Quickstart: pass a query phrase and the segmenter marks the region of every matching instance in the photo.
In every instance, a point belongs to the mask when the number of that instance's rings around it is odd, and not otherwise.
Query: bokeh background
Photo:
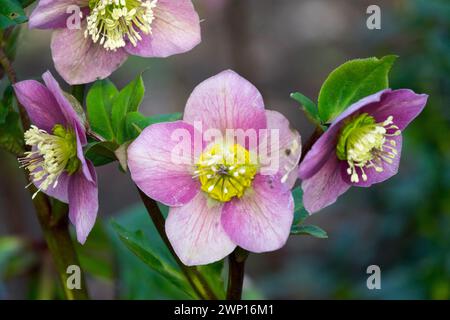
[[[190,93],[199,82],[225,69],[233,69],[251,81],[262,92],[267,107],[283,112],[306,141],[313,129],[296,103],[289,98],[290,92],[299,91],[315,100],[322,83],[330,71],[347,60],[354,58],[395,54],[400,56],[391,72],[391,87],[412,89],[430,96],[426,109],[406,131],[399,174],[386,182],[368,189],[353,188],[338,200],[336,204],[308,218],[307,223],[317,225],[328,231],[329,239],[319,239],[303,236],[292,236],[286,246],[277,252],[250,256],[247,263],[246,298],[324,299],[450,299],[450,2],[445,0],[197,0],[193,2],[202,19],[203,42],[191,52],[166,59],[130,58],[111,78],[120,88],[145,69],[146,96],[140,111],[147,115],[162,113],[181,112]],[[84,268],[88,271],[89,288],[93,298],[151,299],[183,298],[187,297],[150,270],[137,258],[128,252],[111,229],[110,222],[113,217],[130,228],[143,229],[154,244],[160,241],[139,202],[138,195],[128,176],[118,170],[117,163],[98,168],[100,191],[100,220],[87,245],[78,248]],[[24,189],[26,183],[14,157],[0,150],[0,299],[59,298],[61,294],[28,194]],[[39,78],[48,68],[55,74],[49,49],[50,31],[28,30],[24,25],[14,66],[20,79]],[[373,263],[381,267],[382,290],[368,290],[366,286],[366,268]],[[374,3],[381,7],[382,30],[368,30],[366,26],[366,8]]]

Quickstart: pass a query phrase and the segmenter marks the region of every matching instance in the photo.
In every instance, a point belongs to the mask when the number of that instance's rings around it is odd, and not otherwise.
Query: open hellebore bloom
[[[189,51],[201,41],[199,18],[190,0],[40,0],[38,5],[30,17],[29,24],[30,28],[49,29],[57,29],[53,34],[51,46],[52,54],[56,69],[67,82],[71,84],[87,83],[107,77],[123,63],[129,54],[145,57],[164,57]]]
[[[290,191],[296,179],[301,147],[299,134],[290,128],[288,120],[276,111],[265,110],[262,97],[253,85],[232,71],[225,71],[198,85],[187,101],[183,121],[155,124],[145,129],[128,149],[128,163],[133,179],[140,189],[150,197],[169,206],[170,210],[166,223],[166,232],[178,256],[187,265],[207,264],[222,259],[239,246],[253,252],[263,252],[275,250],[283,246],[288,238],[293,218],[293,199]],[[180,148],[180,137],[183,143],[184,148]],[[244,139],[238,135],[245,133]]]
[[[304,206],[308,212],[313,213],[331,204],[351,186],[367,187],[386,180],[397,173],[400,160],[402,144],[402,132],[413,119],[423,110],[428,96],[424,94],[419,95],[408,89],[393,90],[387,89],[360,100],[352,105],[334,120],[330,127],[316,142],[306,155],[299,168],[299,177],[303,180],[302,185]]]
[[[15,84],[14,89],[19,102],[24,106],[33,124],[29,130],[25,132],[25,143],[31,147],[31,151],[25,153],[24,157],[19,159],[22,166],[29,171],[31,181],[38,189],[34,196],[40,191],[61,201],[69,204],[69,218],[76,228],[77,238],[80,243],[84,243],[95,222],[98,209],[98,195],[96,175],[94,168],[90,161],[85,159],[82,148],[87,142],[84,124],[70,103],[70,98],[63,92],[49,71],[42,76],[46,86],[34,80],[27,80]]]

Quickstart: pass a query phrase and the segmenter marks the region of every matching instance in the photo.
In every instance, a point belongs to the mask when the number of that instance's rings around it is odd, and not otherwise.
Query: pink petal
[[[369,187],[374,184],[382,182],[388,179],[397,174],[400,162],[402,146],[402,136],[391,137],[396,143],[396,147],[398,154],[393,160],[392,164],[386,163],[388,162],[383,162],[383,172],[378,172],[373,168],[365,168],[364,170],[367,176],[367,181],[363,181],[361,177],[361,172],[358,168],[357,170],[359,177],[360,182],[356,183],[351,182],[350,177],[347,172],[348,164],[344,161],[341,162],[341,173],[343,180],[350,184],[357,186],[364,187]]]
[[[291,192],[280,182],[280,178],[267,176],[257,175],[254,180],[252,190],[247,190],[243,197],[239,199],[235,198],[225,204],[221,221],[226,232],[234,243],[243,248],[253,252],[264,252],[276,250],[282,247],[285,243],[289,235],[293,219],[294,204]]]
[[[69,216],[70,220],[75,226],[78,241],[82,244],[84,244],[95,223],[98,210],[98,193],[97,184],[89,181],[85,177],[83,173],[80,171],[72,175],[68,190],[69,196]],[[95,172],[93,166],[90,171]],[[90,163],[87,165],[92,166],[92,164]],[[96,177],[94,177],[94,178],[96,182]]]
[[[126,48],[127,52],[131,54],[146,57],[167,57],[172,55],[186,52],[191,50],[201,42],[201,35],[199,17],[190,0],[158,0],[156,8],[154,9],[155,19],[152,24],[152,34],[146,35],[141,32],[142,40],[138,42],[136,48],[129,42]]]
[[[134,142],[128,147],[128,164],[132,178],[139,188],[150,197],[167,205],[172,206],[179,206],[187,203],[194,198],[200,189],[200,185],[197,179],[193,179],[195,167],[194,152],[194,129],[192,125],[182,121],[155,124],[146,128]],[[176,132],[184,132],[190,141],[181,140],[187,145],[185,149],[188,154],[183,157],[178,157],[172,154],[180,144],[179,136]]]
[[[347,191],[351,185],[343,180],[341,173],[341,169],[342,161],[339,161],[335,153],[332,153],[318,172],[310,178],[307,179],[302,182],[303,196],[303,203],[306,210],[310,213],[314,213],[335,202],[340,195]]]
[[[19,82],[14,85],[16,96],[21,105],[23,105],[27,112],[32,123],[41,129],[51,133],[55,124],[59,124],[66,125],[66,119],[52,93],[45,86],[38,82],[33,80],[27,80],[25,81]]]
[[[40,0],[37,6],[32,13],[29,19],[29,28],[49,29],[62,28],[66,28],[67,24],[67,19],[74,13],[67,13],[68,7],[72,5],[76,5],[81,8],[85,7],[89,5],[89,0]]]
[[[398,126],[400,130],[405,129],[413,119],[417,117],[421,113],[425,106],[428,98],[427,94],[417,94],[408,89],[399,89],[384,94],[378,106],[370,109],[370,113],[375,117],[378,122],[382,122],[392,115],[394,124]]]
[[[47,190],[43,191],[41,191],[51,197],[55,198],[62,202],[67,203],[69,202],[68,191],[68,187],[70,182],[71,176],[70,176],[65,172],[63,172],[58,178],[58,182],[56,187],[51,186]],[[40,186],[43,181],[43,178],[42,180],[33,182],[35,183],[33,184],[39,189]]]
[[[48,70],[42,77],[47,87],[53,95],[57,102],[61,111],[64,115],[66,119],[65,123],[73,127],[76,126],[78,127],[80,141],[84,146],[87,142],[85,135],[85,125],[82,120],[73,107],[67,98],[64,94],[58,83],[53,76]]]
[[[170,208],[165,227],[167,235],[177,255],[183,263],[189,266],[194,265],[202,265],[211,263],[222,259],[232,252],[236,246],[230,239],[225,232],[220,222],[220,219],[223,205],[217,202],[209,201],[207,197],[204,193],[200,192],[188,203],[181,207]]]
[[[297,178],[297,169],[301,154],[301,138],[299,133],[291,127],[287,118],[277,111],[266,110],[268,134],[260,142],[260,158],[262,164],[261,173],[268,175],[277,175],[281,177],[283,183],[287,184],[288,188],[292,188]],[[272,132],[276,129],[276,133]],[[268,159],[261,159],[262,157]]]
[[[80,130],[76,125],[75,127],[74,125],[77,144],[77,156],[81,163],[81,169],[86,179],[91,182],[95,182],[95,172],[91,172],[93,167],[88,165],[90,161],[85,159],[84,153],[82,148],[86,143],[86,137],[84,134],[84,132],[80,132]]]
[[[92,82],[99,79],[103,79],[107,77],[114,71],[119,68],[126,59],[128,55],[122,48],[115,51],[108,51],[98,44],[94,44],[90,38],[84,38],[84,27],[80,30],[70,30],[66,29],[58,30],[53,33],[51,44],[52,55],[56,70],[63,77],[65,81],[72,85]]]
[[[258,90],[249,82],[231,70],[227,70],[204,81],[195,88],[188,100],[184,114],[184,120],[192,124],[197,121],[202,123],[203,131],[210,128],[219,130],[224,133],[226,129],[254,129],[258,135],[260,129],[264,129],[267,127],[266,116],[262,97]]]

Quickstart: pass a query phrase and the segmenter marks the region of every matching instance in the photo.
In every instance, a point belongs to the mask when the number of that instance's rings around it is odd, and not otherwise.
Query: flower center
[[[100,44],[107,50],[115,51],[119,48],[126,46],[125,40],[129,40],[135,48],[138,42],[143,39],[139,33],[150,34],[152,30],[151,25],[154,19],[153,9],[156,7],[157,0],[90,0],[89,5],[91,10],[87,20],[87,28],[85,32],[85,37],[90,36],[95,44],[100,40]]]
[[[33,195],[33,197],[41,190],[46,190],[51,186],[56,187],[57,185],[59,176],[65,171],[70,174],[76,173],[80,166],[80,162],[77,156],[77,146],[76,137],[73,131],[65,129],[62,125],[57,125],[53,128],[52,135],[34,126],[24,133],[25,143],[32,147],[32,151],[26,152],[24,157],[19,158],[20,165],[29,171],[32,182],[40,182],[39,190]]]
[[[359,183],[359,174],[363,180],[367,182],[367,176],[364,169],[373,167],[378,173],[384,170],[383,166],[384,162],[391,164],[393,160],[398,154],[395,140],[389,137],[397,136],[402,133],[397,126],[393,124],[393,116],[389,116],[384,122],[376,123],[375,119],[366,113],[364,113],[352,119],[346,123],[341,131],[338,142],[336,152],[339,159],[347,161],[348,165],[347,173],[351,176],[351,182]],[[360,174],[356,169],[359,168]]]
[[[196,165],[197,169],[194,173],[194,178],[198,177],[201,183],[201,189],[205,192],[212,198],[219,201],[224,202],[230,201],[234,197],[241,198],[246,189],[251,186],[254,177],[257,171],[257,164],[252,158],[250,152],[239,144],[231,144],[225,145],[221,143],[217,143],[202,153]]]

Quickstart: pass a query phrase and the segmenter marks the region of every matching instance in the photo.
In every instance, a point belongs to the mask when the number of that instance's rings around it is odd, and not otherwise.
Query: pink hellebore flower
[[[73,108],[67,95],[63,91],[49,71],[43,74],[45,85],[33,80],[28,80],[16,83],[14,89],[18,100],[25,108],[33,124],[29,130],[25,132],[25,143],[32,147],[31,151],[26,153],[24,157],[19,159],[21,165],[29,171],[31,179],[38,189],[48,195],[69,204],[69,218],[75,226],[78,241],[83,244],[94,224],[98,209],[98,194],[96,173],[91,162],[84,157],[82,148],[87,142],[85,125]]]
[[[317,140],[300,165],[299,170],[299,176],[302,180],[303,198],[304,206],[308,212],[313,213],[335,202],[337,198],[352,186],[368,187],[373,184],[383,182],[397,173],[400,160],[402,144],[402,132],[413,119],[418,116],[425,106],[428,96],[424,94],[419,95],[408,89],[393,90],[387,89],[362,99],[352,105],[336,118],[326,132]]]
[[[56,29],[52,37],[51,50],[56,69],[68,84],[79,84],[92,82],[98,79],[106,78],[122,64],[130,54],[145,57],[166,57],[191,50],[201,41],[199,18],[190,0],[40,0],[38,5],[30,17],[29,28]]]
[[[237,245],[252,252],[265,252],[278,249],[284,245],[289,235],[293,217],[293,199],[290,191],[296,179],[301,147],[299,134],[290,128],[288,120],[277,111],[265,110],[262,96],[253,85],[232,71],[224,71],[197,86],[188,100],[182,121],[150,125],[128,148],[128,163],[133,180],[148,196],[169,206],[170,210],[166,223],[166,233],[177,254],[186,265],[203,265],[222,259],[234,250]],[[191,137],[200,136],[200,150],[187,161],[173,161],[172,152],[177,149],[178,140],[173,137],[180,129]],[[220,143],[206,138],[209,129],[225,136],[227,131],[264,132],[256,142],[256,148],[252,148],[248,140],[244,142]],[[264,142],[267,147],[267,158],[280,165],[271,167],[268,161],[253,161],[256,150],[262,150]],[[196,150],[195,139],[189,139],[188,150]],[[235,161],[239,153],[242,161]],[[268,131],[278,133],[269,136]]]

